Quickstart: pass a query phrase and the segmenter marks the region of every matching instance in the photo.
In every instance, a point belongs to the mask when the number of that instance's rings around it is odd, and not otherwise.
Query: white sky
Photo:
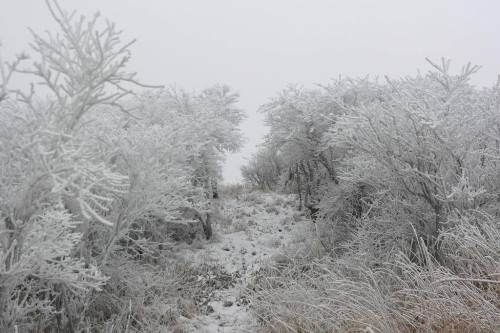
[[[363,76],[367,74],[399,76],[415,73],[418,68],[428,70],[424,57],[438,60],[443,56],[452,59],[457,69],[468,61],[484,66],[475,79],[477,85],[492,85],[500,71],[500,1],[492,0],[473,1],[445,0],[412,1],[408,0],[329,0],[177,0],[60,0],[60,4],[67,9],[76,9],[85,14],[91,14],[98,11],[124,31],[124,38],[138,40],[133,49],[132,69],[138,72],[142,82],[167,85],[175,83],[187,89],[201,89],[216,83],[227,83],[241,94],[240,107],[246,110],[249,117],[242,127],[248,141],[241,153],[229,157],[224,172],[227,183],[240,180],[239,168],[252,153],[266,131],[262,123],[262,116],[256,113],[257,108],[289,83],[310,84],[324,82],[341,74],[345,76]],[[30,37],[27,26],[39,31],[55,27],[42,0],[0,0],[0,36],[4,58],[28,48]]]

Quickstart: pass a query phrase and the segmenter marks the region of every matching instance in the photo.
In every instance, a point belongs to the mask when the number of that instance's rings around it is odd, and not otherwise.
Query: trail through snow
[[[186,320],[185,324],[189,332],[203,333],[222,332],[259,332],[258,320],[252,315],[248,303],[244,297],[244,288],[251,282],[253,273],[257,272],[261,267],[287,259],[282,253],[282,249],[293,242],[301,242],[305,236],[305,232],[309,224],[301,222],[304,217],[295,210],[293,198],[289,196],[262,193],[251,195],[244,195],[239,199],[227,199],[220,203],[221,217],[213,224],[217,234],[215,240],[204,244],[200,248],[186,247],[181,254],[190,262],[201,265],[219,266],[227,273],[234,277],[234,285],[216,288],[206,301],[206,314]]]

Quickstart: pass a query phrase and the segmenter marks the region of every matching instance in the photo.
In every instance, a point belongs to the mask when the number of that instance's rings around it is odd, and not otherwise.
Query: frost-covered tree
[[[241,172],[243,180],[254,187],[264,190],[276,190],[282,172],[283,164],[281,157],[276,150],[267,147],[263,147],[255,153],[247,164],[241,167]]]
[[[330,94],[343,96],[337,99],[341,110],[334,116],[321,137],[321,149],[330,148],[336,156],[334,160],[338,182],[329,178],[327,172],[320,177],[324,185],[319,197],[316,227],[326,253],[317,261],[308,256],[298,265],[291,264],[270,273],[257,288],[252,301],[259,316],[274,329],[305,331],[353,331],[406,332],[475,331],[496,332],[500,324],[498,293],[500,270],[498,207],[499,199],[498,182],[500,99],[498,82],[493,88],[479,89],[470,84],[470,78],[479,68],[468,64],[455,74],[450,70],[450,62],[443,60],[440,64],[430,63],[433,69],[430,73],[395,80],[387,78],[385,83],[367,80],[343,82],[358,82],[350,90],[338,85],[324,87]],[[287,127],[299,126],[300,118],[284,126],[271,128],[270,136],[301,143],[304,148],[310,137],[306,131],[287,131]],[[313,144],[304,151],[313,151]],[[303,274],[305,266],[309,273]]]
[[[1,222],[0,271],[3,280],[0,301],[1,312],[10,314],[2,319],[2,329],[10,331],[13,325],[33,325],[31,318],[37,312],[45,313],[49,317],[40,317],[42,322],[54,314],[69,330],[75,324],[70,314],[62,310],[69,302],[69,297],[83,297],[88,290],[100,288],[105,280],[99,273],[81,237],[85,234],[90,224],[96,222],[111,228],[114,223],[106,218],[117,197],[125,195],[130,187],[128,175],[122,172],[106,159],[96,143],[100,137],[90,139],[85,134],[89,127],[85,119],[96,113],[104,115],[116,108],[120,112],[128,113],[119,102],[130,93],[130,84],[137,85],[134,74],[126,73],[125,68],[130,55],[129,44],[121,44],[120,33],[111,22],[101,25],[97,15],[91,19],[76,18],[75,13],[64,12],[55,1],[47,1],[48,8],[59,29],[59,33],[42,36],[33,32],[33,62],[29,63],[27,55],[21,55],[14,63],[1,63],[2,79],[0,105],[0,218]],[[9,77],[17,74],[27,75],[37,82],[27,90],[8,88]],[[75,246],[81,249],[80,254],[74,255]],[[52,292],[41,292],[47,288]]]
[[[348,112],[350,107],[356,106],[371,100],[376,96],[376,85],[367,79],[356,80],[340,78],[327,85],[306,89],[294,86],[290,86],[259,109],[266,115],[266,124],[271,128],[266,138],[266,144],[270,147],[277,150],[283,161],[283,169],[282,173],[283,183],[299,195],[299,207],[302,207],[302,199],[304,195],[304,203],[313,213],[318,211],[314,202],[319,200],[321,189],[325,184],[330,182],[339,183],[338,169],[342,158],[343,151],[334,149],[331,145],[325,144],[325,135],[339,116]]]
[[[350,182],[367,183],[383,191],[389,190],[393,199],[402,203],[406,213],[423,237],[429,241],[436,240],[450,213],[456,210],[475,209],[488,203],[492,198],[485,190],[485,186],[496,190],[496,182],[487,185],[482,179],[496,164],[497,153],[494,149],[496,127],[499,120],[486,116],[493,114],[498,107],[491,101],[498,97],[491,95],[492,91],[478,91],[467,82],[478,67],[468,65],[457,75],[450,74],[448,61],[443,61],[441,65],[432,64],[436,70],[426,75],[398,80],[387,80],[386,86],[379,90],[379,98],[373,102],[356,107],[339,119],[333,127],[329,139],[331,147],[350,148],[352,169],[345,171]]]
[[[65,12],[56,1],[47,1],[48,8],[59,29],[58,33],[42,35],[33,32],[32,55],[22,54],[12,62],[0,62],[0,313],[0,331],[44,330],[49,327],[75,332],[89,324],[82,321],[102,288],[109,288],[106,275],[116,278],[116,262],[141,260],[148,254],[168,249],[169,235],[164,222],[173,219],[188,219],[183,212],[192,208],[202,222],[207,238],[212,236],[209,221],[210,199],[217,194],[217,184],[225,154],[239,149],[243,139],[238,127],[245,114],[235,106],[238,96],[226,86],[218,85],[197,93],[188,93],[174,89],[162,90],[149,89],[137,96],[131,88],[152,88],[136,82],[135,74],[127,72],[131,43],[121,43],[121,34],[112,23],[99,21],[99,14],[89,19]],[[27,89],[15,89],[8,85],[13,75],[24,75],[36,82]]]
[[[178,138],[178,147],[184,151],[183,155],[186,159],[187,167],[192,170],[191,180],[194,186],[205,188],[207,196],[211,198],[217,195],[217,182],[221,175],[222,163],[225,158],[226,153],[237,151],[242,145],[243,137],[238,126],[244,118],[244,112],[235,106],[238,96],[228,86],[217,85],[197,93],[190,93],[174,88],[162,91],[154,95],[143,96],[144,109],[154,110],[154,122],[175,124],[174,136]]]
[[[266,144],[276,150],[283,159],[283,175],[287,180],[286,185],[292,188],[299,196],[299,209],[302,205],[302,195],[305,194],[305,204],[309,205],[309,196],[314,192],[313,185],[317,179],[321,178],[320,174],[325,171],[332,178],[336,178],[332,152],[328,149],[323,149],[321,142],[323,133],[327,130],[336,110],[336,101],[319,89],[312,89],[308,90],[293,86],[286,89],[275,98],[259,109],[266,114],[266,124],[271,128],[266,140]],[[252,161],[253,165],[259,161]]]

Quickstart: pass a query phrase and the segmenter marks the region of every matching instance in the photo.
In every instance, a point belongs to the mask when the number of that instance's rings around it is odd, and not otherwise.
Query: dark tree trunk
[[[204,221],[201,217],[200,219],[206,239],[208,240],[212,237],[212,233],[211,218],[211,213],[207,213],[206,218]]]
[[[301,211],[302,209],[302,186],[300,172],[298,163],[297,163],[295,172],[296,174],[297,190],[299,198],[299,203],[298,210]]]
[[[333,180],[335,184],[338,184],[339,182],[336,172],[333,166],[323,152],[319,154],[319,162],[324,166],[328,173],[331,180]]]

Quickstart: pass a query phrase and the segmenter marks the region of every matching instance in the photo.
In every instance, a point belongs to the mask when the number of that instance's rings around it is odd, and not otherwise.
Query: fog
[[[187,89],[200,89],[215,83],[226,83],[241,93],[240,107],[247,112],[248,118],[241,126],[248,140],[242,152],[228,157],[224,170],[225,182],[234,182],[241,179],[239,168],[254,151],[266,132],[258,107],[290,83],[310,85],[341,75],[351,76],[378,75],[400,76],[415,73],[417,69],[428,70],[424,57],[438,60],[442,57],[451,58],[456,69],[468,62],[481,65],[482,69],[474,78],[477,85],[489,85],[495,81],[500,69],[499,19],[500,3],[496,1],[319,1],[262,0],[246,1],[217,0],[213,1],[182,1],[66,0],[61,4],[68,9],[75,9],[84,14],[91,14],[97,11],[117,24],[124,32],[125,39],[137,39],[130,68],[137,71],[142,82],[169,85],[174,83]],[[4,58],[26,49],[31,37],[27,27],[40,31],[54,28],[43,0],[3,0],[0,13],[0,36]]]

